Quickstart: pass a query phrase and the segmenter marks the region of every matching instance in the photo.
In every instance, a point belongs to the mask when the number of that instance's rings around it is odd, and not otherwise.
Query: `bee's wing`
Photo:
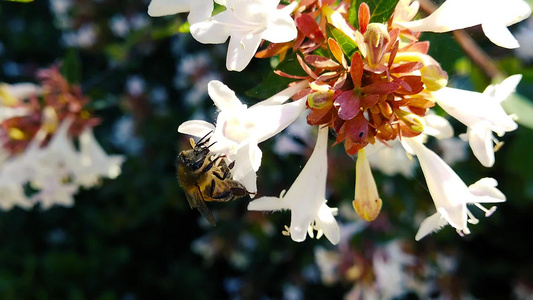
[[[211,225],[215,226],[216,222],[214,217],[206,205],[202,195],[199,191],[196,193],[190,194],[186,193],[186,197],[192,209],[193,208],[197,208],[198,210],[201,214]]]

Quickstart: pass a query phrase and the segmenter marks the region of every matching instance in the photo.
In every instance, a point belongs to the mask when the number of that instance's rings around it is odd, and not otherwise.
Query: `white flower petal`
[[[464,198],[470,194],[466,185],[452,169],[437,155],[415,139],[407,138],[403,139],[413,150],[417,156],[428,186],[429,191],[436,206],[438,211],[442,208],[447,214],[442,216],[454,227],[461,230],[465,228],[467,220],[465,200]]]
[[[418,20],[404,23],[400,22],[399,24],[413,31],[445,32],[477,25],[481,23],[482,19],[482,12],[479,8],[484,0],[447,0],[436,10],[428,17]]]
[[[505,24],[492,19],[482,23],[482,28],[484,33],[490,41],[499,46],[504,48],[513,49],[521,47],[518,42],[507,28]]]
[[[517,74],[510,76],[505,79],[500,83],[495,85],[489,85],[483,93],[492,97],[498,101],[501,102],[505,100],[511,96],[511,94],[515,92],[517,87],[520,82],[522,78],[522,74]]]
[[[415,237],[415,240],[418,241],[420,240],[427,235],[437,231],[447,224],[446,220],[442,217],[440,213],[436,213],[428,217],[423,221],[422,222],[418,231]]]
[[[498,183],[495,179],[491,178],[482,178],[475,183],[469,186],[469,190],[472,194],[484,198],[482,199],[486,201],[480,201],[478,202],[493,203],[502,202],[506,201],[506,197],[500,190],[496,188]]]
[[[187,121],[181,124],[178,128],[178,132],[198,137],[202,137],[209,133],[210,132],[215,130],[215,126],[212,124],[208,122],[201,120],[190,120],[192,121]]]
[[[152,0],[149,5],[148,10],[148,14],[153,17],[157,17],[162,16],[171,15],[179,13],[190,12],[187,19],[190,24],[192,24],[206,20],[211,17],[213,10],[214,6],[212,0]]]
[[[518,48],[518,43],[506,27],[525,19],[531,14],[531,9],[525,1],[521,0],[512,0],[504,3],[494,0],[447,0],[434,12],[429,16],[420,20],[409,22],[399,22],[396,23],[413,31],[421,31],[444,32],[465,28],[481,24],[484,32],[491,41],[500,46],[508,48]]]
[[[253,211],[273,211],[289,209],[287,203],[278,197],[268,197],[264,196],[266,197],[261,197],[252,201],[248,204],[248,210]]]
[[[469,128],[468,133],[468,140],[471,148],[476,158],[480,161],[483,166],[487,167],[491,167],[495,164],[495,159],[493,147],[492,132],[489,127],[481,125]]]
[[[193,24],[204,21],[210,18],[214,9],[214,5],[212,0],[189,0],[190,4],[190,12],[187,19],[190,24]]]
[[[238,181],[244,185],[248,191],[253,192],[257,192],[256,179],[256,172],[260,165],[262,153],[256,143],[248,142],[238,150],[235,160],[235,165],[232,170],[232,176],[234,180]],[[254,169],[254,165],[256,163],[257,169]]]
[[[318,214],[318,218],[315,219],[317,228],[320,228],[329,241],[334,245],[338,244],[340,240],[340,232],[339,227],[335,219],[331,208],[324,203],[320,208]]]
[[[297,36],[297,30],[294,21],[290,15],[281,10],[277,12],[270,15],[269,20],[269,25],[266,30],[262,34],[262,38],[271,42],[275,43],[279,43],[288,42],[294,40]]]
[[[236,96],[234,91],[229,88],[228,86],[217,80],[213,80],[208,83],[208,93],[211,98],[218,109],[222,110],[222,111],[226,110],[245,109],[247,105],[243,105],[240,100]]]
[[[249,123],[254,122],[254,135],[258,138],[258,142],[265,141],[278,133],[294,122],[305,109],[306,98],[301,99],[287,104],[279,105],[257,106],[248,109],[248,113]]]
[[[153,17],[165,16],[184,12],[188,12],[190,10],[190,6],[189,1],[185,0],[152,0],[148,7],[148,14]]]
[[[230,35],[230,28],[219,23],[215,18],[221,19],[221,15],[227,12],[222,12],[216,16],[205,21],[192,24],[190,27],[190,32],[194,39],[201,43],[206,44],[219,44],[223,43],[227,40]]]
[[[255,54],[259,46],[262,39],[261,35],[257,35],[236,33],[232,33],[228,47],[227,57],[226,64],[227,69],[231,71],[242,71],[249,63]]]

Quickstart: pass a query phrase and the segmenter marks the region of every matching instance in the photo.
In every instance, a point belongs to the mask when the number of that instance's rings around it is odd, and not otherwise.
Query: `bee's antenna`
[[[217,143],[217,141],[214,141],[214,142],[207,146],[205,148],[209,149],[210,147]]]
[[[196,144],[196,146],[201,147],[207,142],[208,142],[209,139],[205,139],[213,133],[213,130],[212,130],[210,131],[199,140]]]

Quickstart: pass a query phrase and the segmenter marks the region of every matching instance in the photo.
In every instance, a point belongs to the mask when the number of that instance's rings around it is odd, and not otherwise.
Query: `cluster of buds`
[[[86,129],[94,127],[99,123],[99,119],[93,116],[90,111],[86,109],[89,99],[82,94],[80,86],[70,84],[61,74],[58,66],[52,66],[52,68],[40,70],[37,75],[41,85],[23,84],[18,89],[25,88],[26,92],[22,95],[10,92],[8,85],[4,84],[5,90],[2,99],[2,105],[12,110],[24,112],[19,115],[3,120],[0,125],[2,130],[0,131],[3,148],[13,154],[19,154],[23,152],[34,138],[37,132],[42,128],[47,134],[43,146],[49,141],[61,122],[67,119],[72,119],[72,124],[69,130],[69,137],[78,137]]]
[[[39,203],[44,210],[55,204],[69,206],[73,204],[73,196],[81,186],[88,188],[97,185],[102,177],[113,178],[119,175],[123,157],[114,155],[108,156],[100,146],[92,133],[92,128],[100,122],[86,107],[90,100],[82,94],[80,86],[69,83],[61,74],[57,66],[37,72],[41,82],[39,86],[28,83],[9,85],[4,83],[0,88],[0,99],[3,118],[0,125],[0,133],[2,144],[2,161],[0,165],[0,193],[2,197],[0,205],[3,209],[9,209],[16,205],[25,208],[29,208]],[[75,138],[79,143],[79,151],[74,144]]]
[[[379,143],[387,146],[399,140],[407,153],[418,158],[438,212],[422,222],[416,240],[447,224],[453,225],[460,235],[470,233],[467,224],[478,222],[467,208],[467,204],[475,204],[490,215],[495,209],[484,209],[479,202],[505,202],[505,197],[497,188],[496,180],[486,177],[468,187],[440,157],[424,145],[428,135],[438,138],[451,138],[454,131],[446,119],[429,112],[436,104],[468,127],[467,138],[476,157],[488,168],[494,163],[493,132],[501,135],[518,127],[513,119],[503,111],[500,102],[512,94],[522,75],[511,76],[499,85],[490,86],[483,94],[446,87],[448,83],[447,74],[435,59],[428,55],[429,42],[419,41],[421,31],[443,32],[481,24],[490,40],[503,47],[515,48],[514,39],[506,27],[526,18],[532,11],[522,0],[516,0],[502,13],[495,13],[502,7],[491,1],[467,22],[454,16],[460,1],[447,1],[427,19],[412,21],[419,8],[418,1],[399,0],[394,9],[379,11],[380,7],[370,7],[364,3],[354,8],[347,1],[321,0],[290,1],[288,5],[279,5],[279,1],[247,0],[217,0],[226,10],[213,16],[213,2],[208,0],[200,2],[182,0],[172,4],[162,0],[152,0],[148,12],[154,16],[190,11],[189,19],[192,36],[201,43],[223,43],[230,37],[227,60],[227,70],[240,71],[245,68],[263,40],[271,42],[265,49],[256,53],[255,57],[263,58],[278,55],[281,61],[292,54],[305,75],[297,75],[277,70],[275,74],[298,81],[270,98],[248,107],[239,100],[230,88],[217,81],[208,83],[209,95],[220,111],[215,125],[199,120],[187,121],[178,128],[179,132],[201,137],[212,131],[210,151],[224,156],[228,164],[234,162],[232,178],[241,182],[251,192],[257,192],[257,174],[262,156],[258,144],[280,132],[306,111],[308,124],[319,128],[315,150],[292,186],[278,197],[262,197],[249,203],[248,210],[291,210],[291,223],[286,232],[294,241],[303,241],[307,235],[324,235],[334,244],[339,243],[339,228],[335,219],[336,209],[326,205],[325,193],[328,135],[331,130],[335,136],[335,144],[343,143],[346,154],[357,155],[354,209],[364,220],[371,221],[378,216],[382,205],[364,148]],[[469,7],[480,1],[472,0],[465,4]],[[290,97],[295,101],[285,103]]]

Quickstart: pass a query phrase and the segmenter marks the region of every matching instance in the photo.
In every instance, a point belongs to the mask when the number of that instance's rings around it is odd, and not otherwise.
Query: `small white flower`
[[[80,145],[79,162],[76,168],[72,170],[75,177],[75,182],[85,187],[91,187],[97,184],[100,178],[104,177],[112,179],[116,178],[121,172],[121,165],[124,161],[124,157],[120,155],[107,155],[95,138],[91,128],[85,130],[79,137]]]
[[[178,132],[201,137],[213,131],[210,141],[215,143],[209,148],[212,152],[225,155],[228,160],[235,161],[235,166],[232,171],[233,179],[240,181],[251,192],[256,192],[255,172],[260,168],[262,153],[258,146],[259,143],[264,141],[280,132],[295,120],[305,108],[305,98],[285,104],[273,104],[263,105],[257,104],[249,108],[238,99],[233,91],[221,82],[212,80],[208,85],[208,93],[215,104],[220,111],[217,118],[216,127],[207,121],[195,120],[185,122],[179,126]],[[273,102],[270,98],[262,102]],[[271,97],[278,99],[277,95]],[[286,100],[292,95],[287,95]]]
[[[512,49],[520,46],[507,27],[526,19],[531,13],[531,9],[528,3],[522,0],[511,0],[503,2],[496,0],[448,0],[429,16],[423,19],[409,22],[399,22],[398,24],[413,31],[446,32],[469,27],[481,24],[483,31],[489,40],[499,46]]]
[[[148,14],[153,17],[156,17],[169,15],[186,12],[189,12],[188,19],[187,17],[189,23],[192,24],[206,20],[211,16],[214,7],[213,0],[152,0],[149,5],[148,10]],[[215,2],[220,3],[220,0]]]
[[[63,179],[59,177],[49,176],[45,180],[40,182],[36,187],[40,189],[40,191],[31,197],[31,201],[35,203],[41,203],[41,208],[45,210],[48,209],[54,205],[59,205],[69,207],[74,204],[74,196],[78,191],[78,185],[76,184],[63,182]]]
[[[507,115],[500,103],[507,98],[515,89],[523,75],[513,75],[504,80],[502,83],[488,86],[486,90],[482,93],[475,92],[452,88],[443,88],[433,93],[436,102],[449,114],[464,124],[468,127],[467,138],[474,154],[483,165],[490,168],[494,163],[493,136],[493,131],[500,137],[506,132],[512,131],[516,129],[517,125],[512,116]]]
[[[248,210],[270,211],[287,209],[291,210],[291,223],[289,228],[290,236],[295,241],[300,242],[305,241],[308,231],[311,235],[314,228],[319,232],[317,236],[324,234],[332,244],[337,244],[340,239],[340,231],[334,216],[336,209],[327,206],[325,197],[326,189],[327,163],[327,144],[328,128],[324,126],[319,132],[315,148],[308,161],[295,181],[289,189],[286,194],[279,197],[262,197],[251,202],[248,206]]]
[[[193,37],[198,41],[205,44],[219,44],[224,43],[230,36],[226,64],[227,70],[241,71],[246,67],[256,52],[262,40],[264,39],[274,43],[288,42],[296,38],[297,34],[297,30],[293,20],[290,15],[298,3],[294,2],[290,5],[282,9],[277,9],[280,0],[227,0],[225,5],[227,9],[205,21],[197,23],[191,25],[190,30]]]
[[[16,206],[27,209],[33,206],[33,202],[25,195],[24,189],[22,185],[15,185],[7,183],[0,179],[0,208],[3,210],[9,210]]]
[[[467,221],[475,225],[478,221],[470,212],[467,208],[467,204],[473,204],[485,212],[488,217],[497,208],[493,207],[488,210],[478,203],[496,203],[505,201],[505,196],[496,188],[497,182],[491,178],[484,178],[469,187],[465,184],[453,170],[437,155],[426,147],[416,139],[408,138],[404,138],[404,142],[412,149],[413,154],[417,156],[426,180],[429,191],[437,209],[437,213],[425,219],[422,223],[415,239],[419,240],[428,234],[441,228],[448,223],[455,228],[459,234],[469,234],[470,232],[467,226]]]
[[[411,160],[402,146],[399,140],[392,140],[387,142],[388,146],[378,141],[374,145],[370,144],[365,147],[367,154],[368,161],[372,167],[377,169],[385,174],[389,176],[400,174],[409,179],[412,174],[415,164],[412,159]]]

